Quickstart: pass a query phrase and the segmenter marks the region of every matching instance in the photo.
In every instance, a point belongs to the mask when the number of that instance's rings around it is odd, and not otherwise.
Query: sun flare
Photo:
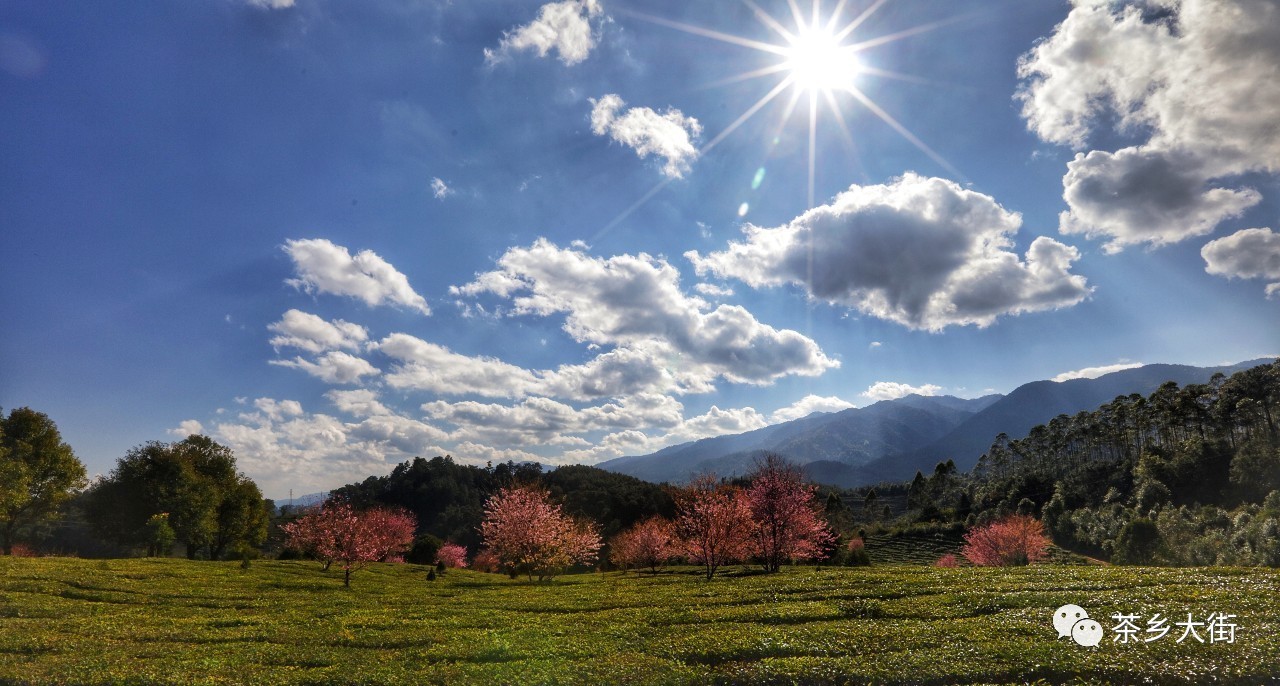
[[[818,28],[802,30],[786,49],[785,65],[788,75],[796,87],[808,92],[842,90],[850,86],[860,70],[860,64],[851,46],[841,44],[834,32]]]

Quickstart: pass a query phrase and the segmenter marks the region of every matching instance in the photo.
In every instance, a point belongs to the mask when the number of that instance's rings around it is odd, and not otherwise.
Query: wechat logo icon
[[[1070,636],[1078,645],[1086,647],[1096,647],[1101,642],[1103,631],[1101,625],[1089,617],[1087,611],[1077,605],[1069,604],[1058,608],[1053,615],[1052,622],[1059,638]]]

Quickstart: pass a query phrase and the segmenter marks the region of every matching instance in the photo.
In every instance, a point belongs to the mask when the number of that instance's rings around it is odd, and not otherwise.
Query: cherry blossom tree
[[[525,484],[502,489],[487,501],[481,531],[486,549],[494,555],[503,569],[513,574],[526,574],[531,580],[535,575],[540,580],[549,579],[565,567],[575,564],[592,564],[596,559],[602,543],[595,523],[569,517],[563,513],[560,505],[552,503],[549,492],[544,488]]]
[[[1028,515],[1014,515],[972,530],[965,535],[965,544],[960,553],[971,563],[978,566],[1014,566],[1027,565],[1045,559],[1050,542],[1040,521]]]
[[[352,572],[367,567],[370,563],[400,558],[412,543],[416,527],[416,519],[404,509],[371,508],[360,512],[344,500],[332,499],[325,502],[320,509],[282,527],[288,538],[288,545],[311,553],[321,560],[326,570],[335,562],[340,564],[344,572],[344,585],[349,587]]]
[[[719,483],[713,475],[704,475],[693,480],[688,487],[674,493],[678,510],[675,528],[691,561],[704,567],[707,579],[711,580],[718,568],[725,564],[747,558],[752,552],[754,534],[750,504],[744,492],[738,488]]]
[[[679,554],[679,547],[674,535],[674,525],[669,521],[660,517],[652,517],[615,536],[610,546],[610,559],[616,565],[623,568],[636,567],[648,567],[654,574],[671,559]]]
[[[816,486],[806,484],[800,468],[773,454],[767,454],[764,461],[750,477],[751,484],[746,493],[754,523],[755,551],[767,572],[778,572],[783,563],[796,559],[820,559],[827,556],[835,537],[822,514],[823,508],[815,495]]]
[[[441,563],[447,568],[464,568],[468,566],[467,559],[467,549],[463,546],[452,543],[446,543],[438,550],[436,558],[437,563]]]

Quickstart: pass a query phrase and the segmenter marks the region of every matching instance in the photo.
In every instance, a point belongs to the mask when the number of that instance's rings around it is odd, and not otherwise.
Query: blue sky
[[[813,23],[811,0],[697,3],[658,0],[466,1],[210,0],[116,3],[16,0],[0,5],[0,321],[0,407],[32,406],[51,415],[92,473],[106,473],[131,446],[201,431],[234,448],[242,468],[273,496],[322,490],[385,471],[404,458],[447,452],[465,462],[516,459],[585,463],[911,392],[977,396],[1035,380],[1141,363],[1221,364],[1280,353],[1280,132],[1280,9],[1265,0],[1168,0],[1144,3],[900,0],[824,0]]]

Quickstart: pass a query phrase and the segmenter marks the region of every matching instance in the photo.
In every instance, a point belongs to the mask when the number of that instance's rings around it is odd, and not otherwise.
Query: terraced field
[[[1162,569],[1049,565],[1018,569],[940,569],[919,565],[879,565],[868,568],[792,568],[771,576],[731,569],[729,576],[705,582],[691,569],[653,576],[617,573],[565,576],[543,585],[457,569],[430,583],[423,567],[387,564],[359,572],[347,591],[339,574],[305,562],[210,563],[160,559],[103,561],[0,558],[0,683],[568,684],[925,683],[1127,682],[1138,683],[1268,683],[1280,669],[1280,572],[1256,569]],[[1049,615],[1066,602],[1083,605],[1110,630],[1115,612],[1178,618],[1230,612],[1237,627],[1233,642],[1175,642],[1175,637],[1139,644],[1119,644],[1109,635],[1093,649],[1056,637]]]

